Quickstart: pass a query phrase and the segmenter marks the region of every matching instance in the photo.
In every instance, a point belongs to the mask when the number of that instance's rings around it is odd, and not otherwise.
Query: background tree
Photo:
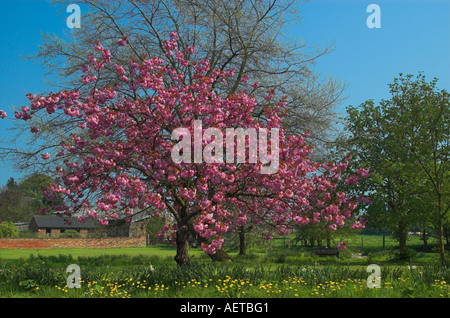
[[[0,189],[0,220],[15,222],[28,222],[31,220],[32,216],[38,214],[38,212],[52,212],[54,206],[59,206],[63,204],[63,200],[61,196],[57,196],[53,199],[49,199],[43,195],[43,191],[48,187],[49,183],[54,182],[55,180],[45,175],[31,175],[19,183],[17,183],[12,177],[8,180],[7,185]]]
[[[15,179],[11,177],[11,178],[8,179],[7,182],[6,186],[8,190],[16,190],[18,189],[18,185]]]
[[[388,107],[394,111],[390,113],[396,125],[391,128],[398,134],[404,136],[403,142],[399,145],[406,149],[402,161],[408,163],[411,168],[411,175],[416,171],[420,174],[420,178],[415,184],[421,195],[426,198],[429,203],[428,208],[431,213],[431,217],[436,228],[439,240],[438,248],[441,264],[445,263],[444,223],[446,223],[450,206],[450,111],[450,96],[446,90],[440,90],[436,87],[437,79],[427,82],[424,74],[420,73],[415,78],[411,75],[404,76],[400,73],[400,78],[396,78],[390,88],[393,98],[386,102]]]
[[[415,216],[408,201],[413,193],[410,176],[408,174],[408,170],[402,161],[404,148],[399,147],[401,136],[395,135],[391,129],[391,119],[382,106],[374,106],[373,101],[367,101],[356,108],[348,106],[346,128],[350,134],[348,138],[348,149],[354,156],[353,163],[374,169],[374,173],[364,184],[364,188],[373,195],[375,200],[386,204],[384,209],[376,210],[374,205],[369,211],[368,219],[383,225],[388,225],[399,240],[399,252],[401,259],[406,257],[406,250],[407,230]]]
[[[14,178],[9,178],[6,185],[0,189],[0,221],[5,221],[20,222],[24,221],[17,208],[18,204],[22,201],[22,194],[20,193],[18,185]]]
[[[232,228],[225,236],[224,246],[230,249],[236,249],[239,251],[238,255],[247,255],[249,250],[253,247],[266,247],[270,245],[267,239],[264,239],[264,234],[271,231],[268,228],[272,225],[268,224],[261,224],[257,217],[250,214],[237,213],[238,219]]]
[[[63,199],[60,195],[53,199],[50,199],[44,195],[45,191],[48,187],[49,184],[55,182],[55,179],[47,175],[43,174],[32,174],[27,177],[20,183],[19,188],[23,195],[27,197],[32,198],[36,200],[36,204],[41,211],[43,209],[49,212],[51,211],[53,206],[60,206],[64,203]]]
[[[441,262],[445,263],[444,248],[444,224],[447,217],[449,197],[448,187],[449,151],[449,101],[447,92],[436,90],[436,79],[428,83],[420,72],[415,81],[411,75],[393,79],[394,83],[389,85],[392,98],[388,100],[382,100],[378,107],[370,100],[360,105],[359,109],[352,107],[347,108],[346,128],[350,134],[347,140],[347,149],[354,153],[356,158],[354,163],[374,169],[374,175],[365,181],[366,191],[373,191],[379,204],[373,205],[369,211],[370,220],[384,225],[397,224],[395,229],[400,245],[400,256],[405,257],[407,227],[431,219],[439,234],[439,250]]]

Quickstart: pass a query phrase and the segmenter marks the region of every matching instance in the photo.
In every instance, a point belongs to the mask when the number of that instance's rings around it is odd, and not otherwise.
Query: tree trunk
[[[211,260],[221,262],[231,262],[232,260],[232,259],[224,250],[220,249],[219,249],[213,254],[208,254],[211,259]]]
[[[428,247],[427,241],[428,241],[426,230],[426,228],[423,228],[422,239],[423,237],[423,250],[426,251],[427,251]]]
[[[190,233],[187,225],[183,225],[178,227],[176,234],[176,240],[177,252],[175,257],[174,258],[179,267],[189,266],[190,262],[188,253],[189,247],[189,233]]]
[[[331,244],[330,232],[329,231],[325,232],[327,233],[326,240],[327,248],[330,248]]]
[[[246,255],[246,251],[245,236],[245,231],[243,226],[242,225],[239,229],[239,255]]]
[[[449,228],[447,227],[445,227],[444,230],[445,237],[447,246],[449,246]]]
[[[399,223],[398,235],[399,245],[399,255],[400,259],[406,259],[407,257],[406,250],[407,230],[406,222],[405,222],[402,220],[400,220]]]
[[[445,251],[444,234],[444,230],[442,220],[443,219],[439,218],[438,226],[439,230],[439,246],[438,246],[440,257],[440,261],[441,265],[445,265]]]
[[[444,234],[444,230],[443,219],[444,215],[443,211],[442,198],[439,190],[438,197],[438,212],[439,218],[438,222],[439,236],[439,246],[438,246],[440,257],[440,261],[441,265],[445,265],[445,251]]]

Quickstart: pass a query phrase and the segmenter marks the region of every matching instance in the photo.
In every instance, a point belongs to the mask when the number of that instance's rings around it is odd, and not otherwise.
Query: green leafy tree
[[[17,183],[13,177],[12,177],[8,179],[6,186],[9,190],[13,190],[18,188],[18,184]]]
[[[3,221],[19,222],[30,221],[33,215],[37,214],[40,210],[45,209],[50,212],[53,205],[62,205],[63,201],[60,197],[53,200],[51,200],[44,196],[43,191],[47,188],[49,183],[53,182],[53,179],[48,176],[41,174],[34,174],[21,181],[23,182],[17,183],[12,177],[8,180],[6,185],[0,189],[0,220]]]
[[[412,74],[404,77],[401,73],[399,78],[395,78],[393,83],[389,85],[392,98],[388,100],[382,100],[377,107],[370,99],[356,108],[351,106],[347,108],[346,129],[350,134],[344,144],[355,156],[354,164],[369,166],[375,173],[366,181],[367,190],[373,192],[378,203],[369,208],[368,213],[371,221],[395,231],[400,247],[400,256],[406,256],[406,242],[408,226],[429,221],[435,226],[439,237],[439,250],[441,263],[445,263],[444,246],[444,226],[448,217],[449,203],[449,109],[449,95],[445,90],[439,91],[436,87],[437,78],[428,83],[420,72],[414,81]]]
[[[25,179],[20,183],[19,188],[23,195],[30,198],[37,200],[37,205],[41,208],[46,208],[50,210],[53,205],[63,205],[63,200],[60,195],[55,199],[50,199],[44,195],[45,188],[46,190],[49,184],[56,181],[48,175],[42,174],[37,173],[30,176]]]
[[[13,178],[10,178],[5,186],[0,189],[0,221],[5,221],[16,222],[23,221],[21,213],[24,209],[19,209],[19,205],[23,202],[21,193],[19,189],[17,184]]]
[[[400,145],[405,149],[402,161],[408,163],[420,175],[415,184],[417,189],[418,197],[421,197],[429,202],[428,208],[439,239],[438,247],[441,263],[445,263],[444,232],[444,226],[446,222],[450,205],[450,189],[449,185],[450,175],[450,164],[449,160],[450,148],[450,94],[444,90],[440,90],[436,87],[437,79],[427,82],[424,74],[420,74],[414,78],[411,74],[397,79],[390,86],[393,97],[387,104],[396,111],[391,114],[397,124],[392,128],[396,133],[405,137]]]

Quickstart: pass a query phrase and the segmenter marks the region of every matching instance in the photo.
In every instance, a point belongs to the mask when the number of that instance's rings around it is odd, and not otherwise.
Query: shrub
[[[25,230],[27,231],[20,231],[18,234],[19,237],[22,238],[38,238],[38,233],[34,231],[30,230]]]
[[[17,237],[18,235],[18,229],[13,223],[8,221],[3,221],[5,222],[0,223],[0,237],[5,238]]]
[[[67,230],[63,232],[58,236],[61,238],[81,238],[81,235],[78,231],[74,230]]]

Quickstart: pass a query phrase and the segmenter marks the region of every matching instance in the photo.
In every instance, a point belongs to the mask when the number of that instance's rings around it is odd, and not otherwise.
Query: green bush
[[[30,230],[25,230],[27,231],[20,231],[18,234],[19,237],[22,238],[38,238],[38,233],[34,231]]]
[[[67,230],[63,232],[58,236],[61,238],[81,238],[81,235],[78,231],[74,230]]]
[[[3,238],[9,238],[18,237],[18,229],[13,223],[8,221],[5,221],[0,224],[0,237]]]

